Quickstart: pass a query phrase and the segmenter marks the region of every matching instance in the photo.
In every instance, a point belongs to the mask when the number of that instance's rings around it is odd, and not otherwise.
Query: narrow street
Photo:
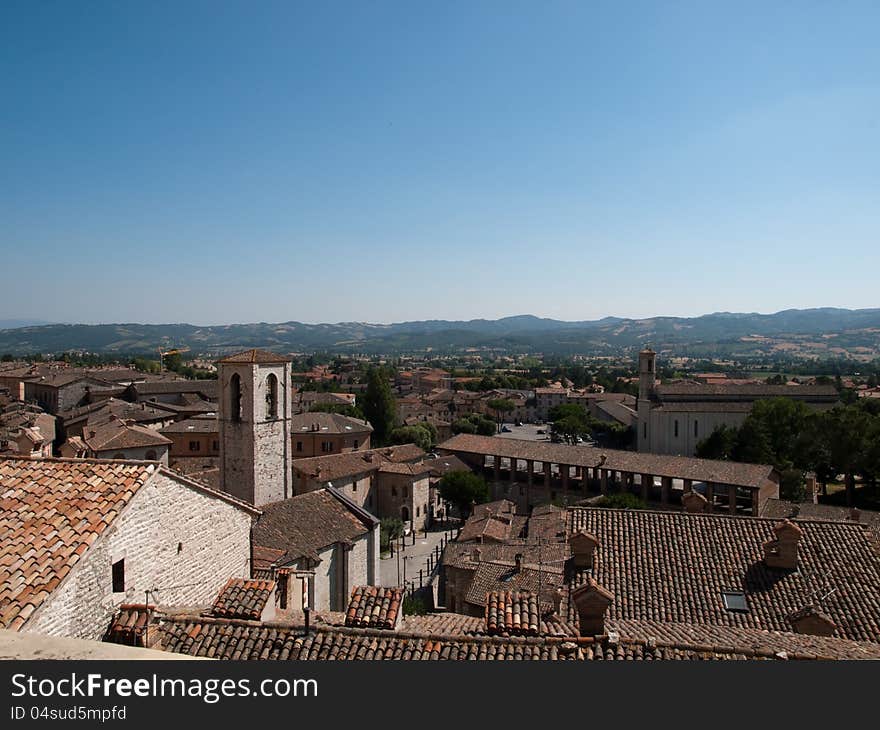
[[[382,586],[400,586],[404,584],[404,575],[407,582],[418,587],[419,581],[419,572],[421,568],[423,580],[427,581],[428,573],[429,557],[439,546],[442,550],[442,544],[444,540],[448,541],[454,539],[458,528],[452,527],[446,530],[429,528],[427,536],[423,533],[417,533],[413,545],[413,536],[409,535],[395,542],[394,555],[387,557],[383,557],[380,562],[380,580]],[[403,549],[397,549],[402,540],[404,544]]]

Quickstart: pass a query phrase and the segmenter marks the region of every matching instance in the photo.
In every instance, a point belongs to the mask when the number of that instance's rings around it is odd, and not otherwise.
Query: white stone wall
[[[126,602],[144,603],[146,590],[157,588],[158,592],[150,596],[150,602],[177,605],[210,604],[228,577],[249,577],[251,515],[237,507],[208,495],[160,472],[144,485],[103,534],[89,549],[54,593],[35,613],[23,629],[50,635],[99,640],[119,604]],[[111,565],[121,558],[125,560],[125,593],[113,593]]]
[[[335,545],[324,550],[318,552],[320,562],[315,569],[315,574],[312,582],[310,600],[312,609],[321,612],[331,611],[331,595],[333,582],[336,574],[335,556],[336,550]]]
[[[710,435],[717,426],[724,425],[735,427],[740,426],[748,414],[743,412],[695,411],[678,412],[646,408],[640,411],[639,436],[639,451],[660,454],[693,456],[698,443]],[[644,439],[644,427],[643,414],[648,411],[648,438]],[[676,420],[678,425],[676,436]]]

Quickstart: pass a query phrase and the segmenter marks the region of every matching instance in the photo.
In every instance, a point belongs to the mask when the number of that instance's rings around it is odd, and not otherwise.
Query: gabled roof
[[[150,462],[85,459],[20,459],[0,457],[0,610],[0,628],[20,629],[58,587],[89,548],[123,510],[137,492],[159,472],[185,486],[226,502],[251,514],[261,514],[254,507],[192,481]]]
[[[218,360],[217,363],[236,364],[266,364],[289,363],[291,362],[290,358],[261,349],[252,349],[227,356]]]
[[[290,420],[290,429],[292,435],[311,433],[327,435],[368,434],[374,430],[367,420],[358,419],[335,413],[321,412],[308,412],[292,416]]]
[[[413,461],[424,455],[424,451],[414,444],[404,444],[396,446],[354,451],[324,456],[295,459],[292,463],[293,472],[314,479],[321,483],[353,476],[379,470],[380,466],[389,462],[400,463]]]
[[[122,449],[139,448],[155,446],[167,446],[171,444],[171,440],[161,434],[157,430],[115,419],[92,426],[87,426],[84,434],[86,443],[93,452],[102,452]]]
[[[155,473],[156,465],[148,463],[42,460],[0,459],[0,563],[0,628],[20,629],[70,572],[83,555],[137,492]]]
[[[319,552],[335,544],[352,542],[371,530],[375,521],[370,522],[358,507],[334,490],[320,489],[261,506],[263,514],[254,526],[252,540],[254,548],[279,550],[284,551],[284,558],[273,562],[293,561],[303,557],[315,560]]]

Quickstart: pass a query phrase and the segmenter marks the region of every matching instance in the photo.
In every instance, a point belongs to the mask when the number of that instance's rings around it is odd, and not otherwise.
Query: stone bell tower
[[[217,362],[219,387],[220,486],[222,490],[242,500],[258,506],[292,496],[292,474],[290,462],[291,374],[289,359],[267,351],[253,349],[223,358]]]
[[[649,452],[651,448],[651,434],[650,417],[653,397],[655,393],[656,365],[656,354],[649,346],[639,351],[639,392],[637,406],[637,451],[642,452]]]

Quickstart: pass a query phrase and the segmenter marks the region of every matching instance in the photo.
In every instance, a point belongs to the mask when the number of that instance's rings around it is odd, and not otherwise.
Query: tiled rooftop
[[[94,460],[25,460],[0,458],[0,563],[0,627],[19,629],[68,575],[75,564],[157,469],[152,463],[106,462]]]
[[[527,591],[492,591],[486,596],[485,615],[485,628],[488,634],[530,635],[534,636],[539,634],[541,613],[537,594]]]
[[[168,616],[161,625],[161,645],[165,650],[194,656],[230,660],[513,660],[704,660],[858,658],[880,656],[880,645],[867,646],[832,638],[817,643],[816,638],[792,634],[774,638],[763,644],[752,635],[741,641],[712,643],[630,638],[622,636],[617,640],[559,636],[513,637],[472,636],[461,633],[432,634],[314,625],[307,634],[301,625],[277,622],[260,624],[195,616]]]
[[[596,468],[600,467],[632,473],[686,479],[755,488],[764,486],[774,472],[772,466],[674,456],[558,444],[464,434],[459,434],[438,445],[438,449],[455,453],[479,454]]]
[[[270,549],[283,552],[286,561],[295,560],[302,557],[315,558],[318,551],[339,542],[352,542],[372,529],[354,507],[341,495],[325,488],[295,496],[289,499],[260,506],[263,513],[253,528],[252,538],[254,549]]]
[[[275,587],[275,582],[271,580],[257,580],[237,578],[231,578],[224,586],[218,594],[210,612],[215,616],[225,618],[235,618],[255,620],[259,620],[267,604],[272,598]]]
[[[122,604],[110,624],[104,636],[103,640],[107,642],[132,646],[147,647],[145,639],[148,625],[151,619],[156,606],[145,604]]]
[[[263,364],[286,363],[291,362],[290,358],[268,351],[259,349],[252,349],[230,355],[222,358],[217,361],[218,363],[239,364]]]
[[[798,550],[798,570],[791,571],[766,566],[762,544],[773,538],[776,520],[720,515],[592,508],[571,508],[571,531],[584,530],[597,537],[600,544],[594,555],[594,579],[616,597],[608,612],[608,619],[683,623],[783,631],[792,631],[788,616],[821,598],[821,609],[836,623],[838,637],[864,641],[880,641],[880,562],[869,541],[864,525],[842,522],[796,521],[802,535]],[[721,593],[725,590],[744,591],[749,609],[745,613],[726,610]],[[585,572],[573,578],[575,587],[585,580]]]
[[[403,594],[401,588],[386,588],[374,586],[358,586],[353,589],[346,615],[345,625],[351,627],[394,629],[402,613]]]

